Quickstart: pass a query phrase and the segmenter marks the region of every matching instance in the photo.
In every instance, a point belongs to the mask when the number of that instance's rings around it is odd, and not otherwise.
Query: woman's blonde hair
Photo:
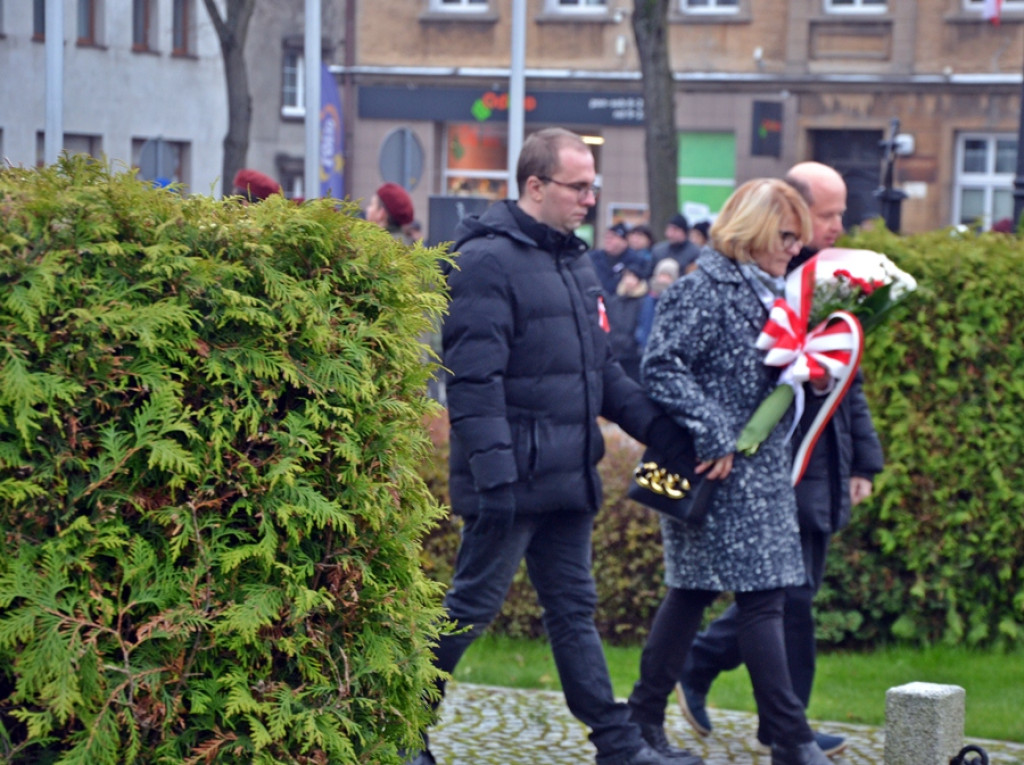
[[[813,235],[812,218],[806,202],[795,188],[783,180],[770,178],[759,178],[745,182],[728,198],[710,230],[710,239],[714,248],[731,259],[741,262],[751,262],[754,253],[766,252],[778,246],[782,221],[788,212],[792,212],[799,220],[799,230],[792,232],[800,237],[801,242],[809,242]]]

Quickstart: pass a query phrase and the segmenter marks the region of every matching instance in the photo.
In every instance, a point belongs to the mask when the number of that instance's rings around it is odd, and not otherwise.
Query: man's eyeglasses
[[[596,197],[601,193],[601,187],[596,184],[589,184],[585,182],[570,183],[562,182],[546,176],[537,176],[542,182],[551,183],[570,189],[576,192],[579,201],[584,201],[591,193]]]
[[[779,234],[784,250],[789,250],[795,245],[801,242],[800,236],[794,232],[786,231],[780,231]]]

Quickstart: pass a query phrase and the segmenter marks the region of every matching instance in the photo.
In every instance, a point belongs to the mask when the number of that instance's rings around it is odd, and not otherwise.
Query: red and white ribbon
[[[816,345],[816,358],[821,361],[836,383],[826,398],[810,426],[805,433],[794,458],[791,479],[793,485],[799,483],[806,469],[812,451],[827,424],[852,384],[863,353],[864,337],[859,320],[850,312],[838,311],[830,314],[826,321],[810,333],[808,347]]]
[[[802,478],[811,452],[832,415],[852,383],[863,352],[864,336],[860,323],[854,314],[844,311],[832,312],[824,322],[808,331],[808,323],[814,290],[817,257],[813,258],[786,278],[786,299],[777,299],[769,313],[769,317],[756,343],[758,348],[767,351],[764,364],[782,368],[778,383],[792,385],[795,395],[794,429],[804,410],[804,383],[831,378],[835,383],[799,446],[794,463],[791,478],[794,485]]]

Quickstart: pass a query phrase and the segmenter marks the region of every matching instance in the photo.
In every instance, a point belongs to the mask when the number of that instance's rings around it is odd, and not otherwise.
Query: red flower
[[[838,279],[844,279],[852,286],[862,291],[866,296],[872,294],[876,288],[884,286],[885,282],[878,280],[868,280],[856,277],[849,271],[845,269],[837,269],[833,275]]]

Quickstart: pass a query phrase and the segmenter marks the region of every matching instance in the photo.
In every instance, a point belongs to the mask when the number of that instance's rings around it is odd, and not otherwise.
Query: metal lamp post
[[[1018,131],[1016,163],[1016,171],[1013,195],[1014,200],[1013,211],[1013,222],[1015,231],[1020,227],[1022,211],[1024,213],[1024,78],[1022,84],[1020,111]]]
[[[898,118],[892,118],[890,122],[890,135],[888,139],[880,142],[882,153],[880,187],[873,193],[880,201],[882,216],[888,229],[894,233],[899,233],[901,222],[901,203],[907,197],[906,193],[894,187],[894,174],[896,158],[897,138],[899,132],[900,122]]]

